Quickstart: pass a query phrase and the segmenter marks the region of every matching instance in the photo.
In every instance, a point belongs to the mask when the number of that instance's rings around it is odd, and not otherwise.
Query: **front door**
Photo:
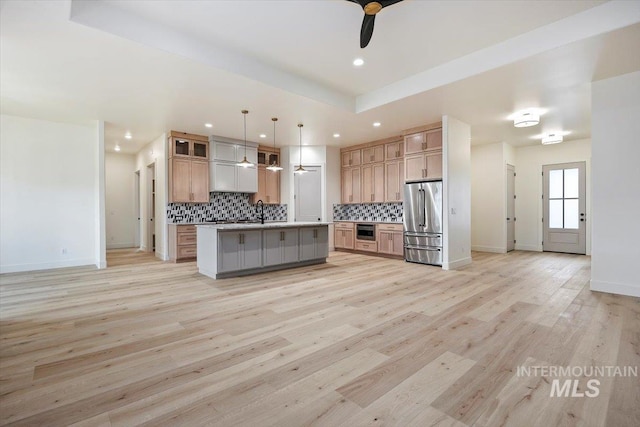
[[[586,183],[585,175],[586,171],[585,162],[569,163],[543,166],[543,200],[544,204],[543,223],[543,251],[586,254],[586,205],[585,201]]]

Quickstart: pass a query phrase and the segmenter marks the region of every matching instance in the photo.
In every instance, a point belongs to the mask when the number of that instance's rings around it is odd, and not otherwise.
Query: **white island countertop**
[[[313,226],[325,226],[331,224],[330,222],[280,222],[274,221],[272,222],[265,222],[264,224],[258,223],[240,223],[218,224],[197,224],[197,228],[208,228],[222,230],[239,230],[254,229],[277,228],[302,227]]]

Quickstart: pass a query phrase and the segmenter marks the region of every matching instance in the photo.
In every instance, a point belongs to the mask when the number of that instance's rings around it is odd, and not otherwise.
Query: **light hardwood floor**
[[[519,366],[640,366],[640,299],[589,292],[590,262],[589,257],[546,253],[515,252],[508,254],[473,253],[474,264],[458,271],[345,253],[332,253],[327,264],[240,278],[215,281],[197,273],[195,263],[178,264],[157,262],[119,266],[101,270],[78,268],[0,276],[0,424],[6,425],[53,426],[197,426],[355,426],[374,425],[397,426],[553,426],[557,425],[640,426],[640,380],[636,377],[597,377],[600,384],[598,397],[549,397],[554,376],[517,376]],[[583,392],[588,378],[578,378]]]

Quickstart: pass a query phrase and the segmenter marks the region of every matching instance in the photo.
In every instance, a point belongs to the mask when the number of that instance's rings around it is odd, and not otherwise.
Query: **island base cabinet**
[[[299,243],[300,255],[299,260],[302,261],[311,260],[321,258],[326,258],[328,255],[328,227],[306,227],[304,228],[300,228],[300,234]]]
[[[298,229],[276,229],[274,230],[265,230],[263,233],[263,266],[270,266],[298,262],[299,258],[298,247]]]
[[[262,231],[245,231],[239,232],[235,231],[223,232],[219,232],[218,247],[218,272],[227,272],[245,269],[258,268],[262,266]]]

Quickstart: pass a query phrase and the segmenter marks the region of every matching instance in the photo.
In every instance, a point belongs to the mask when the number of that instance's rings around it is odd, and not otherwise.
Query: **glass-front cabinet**
[[[209,160],[209,145],[208,141],[201,141],[177,137],[172,137],[171,151],[171,157],[181,157],[190,158],[196,160]]]

